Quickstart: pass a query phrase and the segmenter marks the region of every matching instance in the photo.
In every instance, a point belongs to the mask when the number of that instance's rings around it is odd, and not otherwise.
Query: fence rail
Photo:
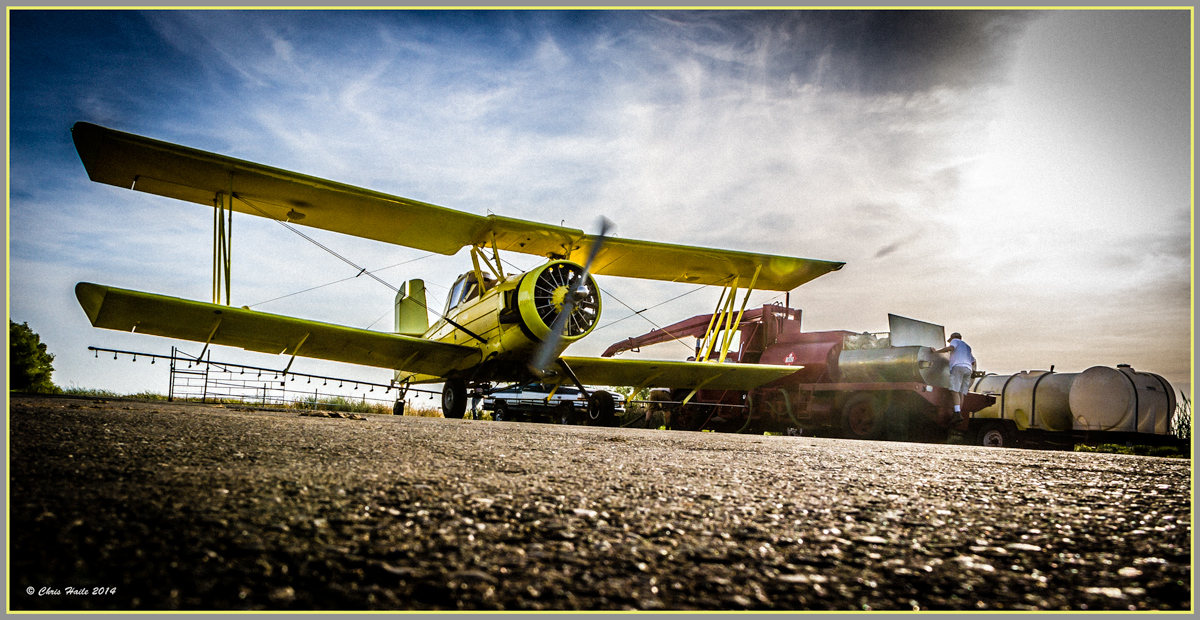
[[[123,355],[137,361],[138,357],[150,359],[151,365],[160,359],[169,362],[170,375],[167,400],[197,400],[201,402],[241,402],[262,406],[308,407],[327,409],[338,408],[349,409],[373,407],[391,408],[395,402],[410,394],[428,394],[432,397],[440,392],[412,387],[392,381],[386,384],[345,378],[296,372],[213,360],[210,353],[206,358],[194,357],[173,346],[170,355],[165,355],[88,346],[98,357],[101,352],[113,354],[114,360]]]

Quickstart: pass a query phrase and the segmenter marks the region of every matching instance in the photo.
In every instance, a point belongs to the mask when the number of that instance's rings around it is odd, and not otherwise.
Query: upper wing
[[[700,388],[722,390],[749,390],[791,375],[801,370],[802,366],[788,366],[770,365],[644,360],[622,360],[603,358],[564,357],[563,359],[581,382],[585,384],[616,386],[639,386],[695,389]]]
[[[279,353],[442,376],[480,363],[479,349],[407,336],[371,331],[206,303],[80,282],[75,289],[77,298],[93,326],[103,328],[239,347],[256,352]]]
[[[73,141],[91,180],[210,206],[220,195],[233,196],[232,209],[240,212],[449,255],[468,245],[496,245],[498,249],[542,256],[567,257],[582,263],[594,238],[577,229],[491,215],[485,217],[156,140],[79,121],[72,129]],[[593,273],[701,284],[728,284],[736,276],[745,287],[761,265],[755,289],[787,291],[816,277],[841,268],[844,263],[623,239],[610,237],[594,263]]]
[[[754,289],[761,290],[788,291],[817,277],[842,268],[843,263],[756,253],[706,248],[618,238],[607,238],[597,256],[592,271],[599,274],[688,283],[726,285],[737,277],[739,287],[748,288],[754,278]],[[572,251],[570,258],[579,263],[585,263],[588,249],[593,238],[589,237]]]

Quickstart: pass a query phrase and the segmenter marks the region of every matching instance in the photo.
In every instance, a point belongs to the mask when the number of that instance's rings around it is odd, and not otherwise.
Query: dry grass
[[[444,417],[439,406],[433,406],[408,402],[405,408],[404,415],[408,416],[427,417]]]

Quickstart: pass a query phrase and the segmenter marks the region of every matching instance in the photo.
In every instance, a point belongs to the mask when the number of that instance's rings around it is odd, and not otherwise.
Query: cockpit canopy
[[[485,274],[482,291],[476,276],[476,272],[469,272],[460,276],[455,282],[447,299],[446,309],[444,314],[448,314],[452,310],[478,297],[485,291],[495,286],[497,281]]]

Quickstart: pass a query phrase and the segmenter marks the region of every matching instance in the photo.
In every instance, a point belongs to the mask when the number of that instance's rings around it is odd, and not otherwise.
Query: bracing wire
[[[597,327],[592,333],[596,332],[636,316],[640,316],[649,311],[704,289],[709,285],[705,285],[699,288],[696,288],[654,305],[646,308],[640,311],[636,311],[632,314],[613,321],[603,326]],[[629,308],[629,306],[614,296],[607,290],[601,289],[605,294]],[[645,319],[657,328],[653,321]]]
[[[264,217],[278,223],[288,230],[307,240],[342,261],[351,266],[358,271],[358,275],[363,275],[364,273],[390,289],[394,292],[398,292],[398,288],[385,281],[354,262],[322,244],[291,225],[287,221],[276,219],[241,196],[234,196],[257,211]]]
[[[673,342],[677,342],[692,352],[693,348],[674,335],[669,333],[656,323],[643,314],[648,308],[642,311],[636,311],[630,306],[620,299],[603,289],[600,289],[611,298],[627,308],[637,316],[641,317],[657,329],[668,333],[671,337]],[[701,288],[698,288],[678,296],[667,301],[672,301],[690,293],[707,288],[707,285]],[[653,307],[657,307],[668,302],[663,302]],[[608,324],[612,325],[613,323]]]
[[[358,274],[292,293],[264,301],[249,305],[251,308],[312,291],[358,278],[363,273]],[[366,272],[367,273],[376,273],[421,260],[436,255],[430,252],[430,254],[398,263],[388,266]]]
[[[380,316],[376,319],[370,324],[363,329],[370,330],[373,326],[393,312],[393,310],[389,309],[384,314]]]
[[[264,217],[278,223],[290,231],[305,239],[351,266],[358,271],[354,278],[365,274],[389,288],[394,292],[399,292],[398,288],[386,282],[371,272],[315,240],[292,226],[286,221],[277,219],[242,197],[234,195],[241,201],[257,211]],[[487,342],[482,337],[455,322],[449,318],[425,304],[420,304],[426,309],[465,333],[482,342]]]

